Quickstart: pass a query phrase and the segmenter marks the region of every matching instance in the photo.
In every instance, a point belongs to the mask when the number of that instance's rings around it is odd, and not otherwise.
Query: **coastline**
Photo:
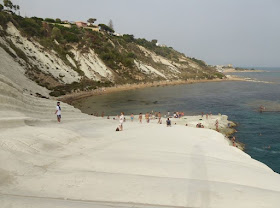
[[[105,87],[89,91],[73,92],[73,93],[58,97],[58,99],[71,105],[73,101],[93,96],[97,96],[105,94],[108,94],[116,92],[132,90],[145,88],[150,87],[168,86],[175,85],[191,84],[200,83],[216,82],[237,81],[244,81],[246,82],[251,80],[237,76],[227,75],[226,74],[226,78],[222,79],[202,80],[184,80],[164,81],[160,81],[148,83],[128,84],[122,85],[118,85],[111,87]]]
[[[253,72],[254,73],[265,72],[267,71],[261,70],[241,70],[229,69],[225,69],[224,68],[223,73],[240,73],[238,72],[244,73]]]
[[[203,118],[201,115],[187,116],[183,116],[180,118],[169,117],[171,121],[173,126],[179,125],[180,126],[185,126],[187,125],[188,127],[197,128],[196,126],[199,122],[200,123],[205,127],[199,129],[209,129],[215,131],[216,131],[216,128],[215,123],[217,119],[219,123],[219,131],[217,131],[223,135],[225,140],[228,142],[229,146],[233,146],[233,143],[231,139],[233,134],[236,133],[236,129],[233,127],[237,126],[235,122],[228,120],[228,116],[219,114],[220,115],[212,115],[207,118],[204,114]],[[245,152],[245,144],[242,143],[238,141],[235,141],[236,146],[235,147],[239,149],[244,152]],[[153,124],[157,124],[158,120],[158,118],[156,117],[152,119],[151,118],[149,123]],[[131,122],[129,118],[131,117],[129,115],[125,115],[126,119],[126,123],[127,123]],[[167,119],[166,115],[161,119],[163,124],[161,125],[165,125],[165,120]],[[110,116],[110,118],[115,118],[112,120],[119,121],[114,116]],[[137,115],[135,115],[135,122],[138,123]],[[146,123],[145,119],[143,119],[143,123]]]

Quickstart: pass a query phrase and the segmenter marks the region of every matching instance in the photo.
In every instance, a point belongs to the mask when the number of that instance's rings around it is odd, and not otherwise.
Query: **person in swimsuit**
[[[139,116],[139,122],[142,123],[142,113],[140,113]]]
[[[124,113],[122,112],[121,111],[121,116],[119,118],[120,125],[119,126],[119,130],[122,131],[123,131],[123,123],[125,119],[124,117]]]

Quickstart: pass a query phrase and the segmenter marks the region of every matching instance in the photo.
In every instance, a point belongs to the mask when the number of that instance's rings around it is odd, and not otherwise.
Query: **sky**
[[[252,67],[256,66],[271,67],[280,67],[280,0],[78,0],[11,0],[15,3],[21,5],[21,15],[30,17],[32,16],[58,18],[76,21],[80,20],[85,21],[91,17],[96,18],[98,23],[103,23],[107,24],[112,18],[116,32],[124,34],[132,34],[138,38],[145,38],[149,40],[156,39],[161,43],[172,47],[188,56],[201,59],[212,65],[231,64],[237,66]]]

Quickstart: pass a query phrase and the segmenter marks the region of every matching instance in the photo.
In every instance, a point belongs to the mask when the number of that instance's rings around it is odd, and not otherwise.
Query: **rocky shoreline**
[[[208,120],[205,115],[204,117],[200,116],[185,116],[181,118],[177,119],[173,119],[176,124],[181,125],[186,125],[190,127],[196,127],[196,124],[201,123],[204,127],[205,128],[209,129],[216,130],[215,123],[217,119],[219,123],[219,132],[224,135],[225,139],[228,141],[229,145],[233,146],[233,143],[232,138],[234,133],[236,133],[236,129],[234,127],[238,126],[235,122],[228,120],[228,116],[224,115],[215,115],[209,116]],[[235,144],[237,148],[243,151],[245,150],[245,144],[235,140]]]

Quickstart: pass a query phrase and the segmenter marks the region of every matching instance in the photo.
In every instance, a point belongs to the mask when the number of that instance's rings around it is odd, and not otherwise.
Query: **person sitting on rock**
[[[171,127],[171,120],[168,118],[166,121],[167,127]]]

